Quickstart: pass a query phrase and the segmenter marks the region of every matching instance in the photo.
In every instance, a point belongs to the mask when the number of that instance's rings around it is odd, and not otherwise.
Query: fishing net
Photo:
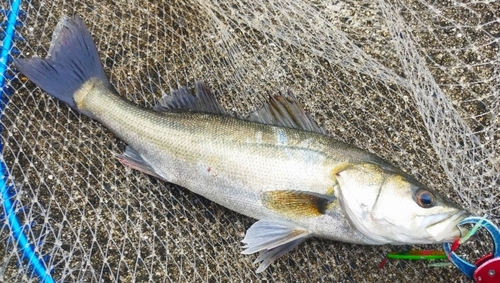
[[[264,1],[22,1],[18,12],[17,1],[2,1],[4,46],[12,57],[46,56],[55,24],[64,15],[80,15],[89,27],[110,80],[122,95],[138,104],[150,107],[164,95],[182,86],[193,89],[195,80],[204,80],[228,112],[242,116],[262,105],[269,93],[292,90],[302,105],[331,136],[382,156],[477,215],[487,214],[495,223],[499,220],[500,66],[500,1],[370,1],[308,1],[290,0]],[[0,281],[7,282],[134,282],[226,282],[230,281],[301,282],[408,282],[467,281],[455,268],[429,268],[426,261],[390,261],[380,270],[379,265],[387,252],[411,247],[371,247],[311,239],[277,261],[261,274],[255,274],[254,255],[241,255],[241,241],[246,230],[254,221],[215,204],[184,189],[126,168],[117,161],[116,154],[123,152],[125,145],[98,123],[76,113],[47,95],[19,73],[11,62],[1,59],[8,68],[2,72],[1,142],[3,147],[2,225],[0,231]]]

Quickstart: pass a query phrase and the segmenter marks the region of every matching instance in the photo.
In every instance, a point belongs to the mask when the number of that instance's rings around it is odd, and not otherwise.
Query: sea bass
[[[257,273],[263,271],[270,263],[308,238],[314,236],[350,243],[375,245],[390,244],[428,244],[452,241],[461,234],[456,224],[468,216],[467,212],[381,158],[365,151],[327,136],[296,102],[292,94],[272,96],[268,103],[245,119],[228,116],[208,88],[202,82],[195,82],[196,96],[182,88],[163,98],[154,109],[148,109],[134,104],[120,96],[106,77],[91,35],[82,20],[77,16],[74,20],[64,16],[56,28],[47,58],[16,59],[15,63],[22,73],[50,95],[62,101],[74,110],[97,120],[128,144],[126,151],[119,157],[122,163],[133,168],[186,188],[232,210],[259,220],[248,229],[243,240],[244,254],[261,253],[255,262],[260,263]]]

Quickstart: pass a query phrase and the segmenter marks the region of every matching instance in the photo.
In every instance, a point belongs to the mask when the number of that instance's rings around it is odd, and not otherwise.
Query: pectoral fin
[[[320,194],[311,192],[299,191],[278,190],[274,191],[269,191],[262,193],[261,198],[263,205],[268,208],[278,212],[290,218],[313,217],[322,215],[325,212],[327,205],[336,199],[333,195],[333,188],[329,194]]]
[[[245,244],[243,254],[252,254],[256,252],[261,252],[261,253],[254,263],[261,263],[256,271],[258,273],[263,271],[274,261],[307,239],[310,235],[309,231],[296,227],[292,227],[287,224],[264,220],[260,220],[252,225],[247,231],[245,238],[241,241]]]

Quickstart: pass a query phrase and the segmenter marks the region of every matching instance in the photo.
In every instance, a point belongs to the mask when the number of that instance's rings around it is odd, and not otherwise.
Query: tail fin
[[[54,97],[62,101],[74,109],[78,109],[73,99],[73,95],[85,82],[91,78],[96,78],[101,81],[106,86],[112,88],[104,72],[96,47],[88,30],[81,18],[76,16],[74,20],[64,16],[59,22],[54,32],[48,56],[44,59],[39,58],[23,59],[15,59],[15,63],[22,73],[42,89]]]

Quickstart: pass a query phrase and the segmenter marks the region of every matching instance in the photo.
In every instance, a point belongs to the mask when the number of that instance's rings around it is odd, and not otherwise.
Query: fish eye
[[[429,208],[434,206],[436,202],[436,199],[433,193],[425,189],[420,189],[416,192],[415,196],[415,200],[420,207],[425,208]]]

